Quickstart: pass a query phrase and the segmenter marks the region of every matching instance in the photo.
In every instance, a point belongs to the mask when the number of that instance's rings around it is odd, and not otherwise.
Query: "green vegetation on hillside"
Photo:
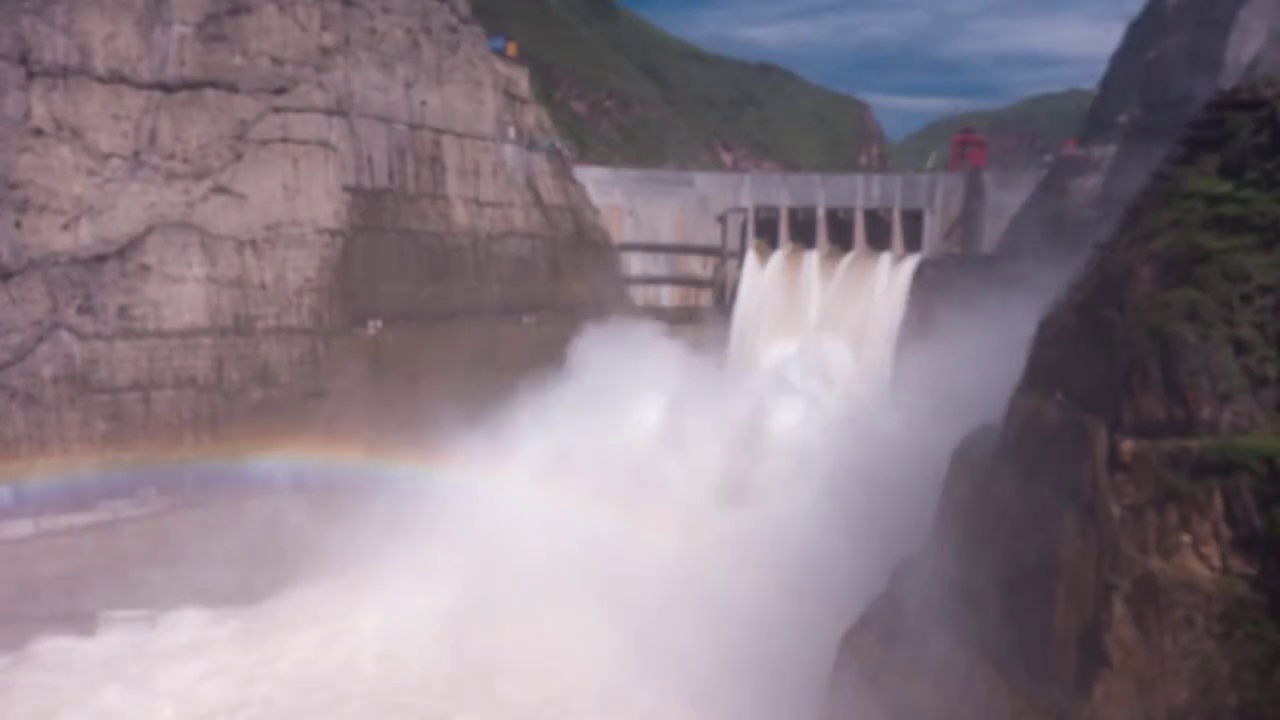
[[[535,91],[582,162],[657,167],[724,167],[728,165],[771,165],[804,170],[848,170],[884,157],[884,137],[869,108],[857,99],[821,88],[777,66],[744,62],[709,53],[671,35],[609,0],[472,0],[475,15],[489,33],[505,35],[518,43],[521,57],[530,67]]]
[[[1160,379],[1171,393],[1186,399],[1189,413],[1221,418],[1196,440],[1200,448],[1196,485],[1211,481],[1225,488],[1231,503],[1249,507],[1251,515],[1234,527],[1234,545],[1254,562],[1253,571],[1236,580],[1237,589],[1225,596],[1229,659],[1239,707],[1234,718],[1271,717],[1280,700],[1280,430],[1280,323],[1276,322],[1280,308],[1280,83],[1264,79],[1219,96],[1191,126],[1178,152],[1133,209],[1121,239],[1102,269],[1116,278],[1124,267],[1144,269],[1136,292],[1118,296],[1161,350]]]
[[[1002,108],[953,114],[940,118],[893,144],[890,153],[891,166],[900,170],[919,170],[925,167],[930,155],[936,152],[940,163],[945,163],[950,137],[958,130],[966,126],[974,127],[992,138],[1034,135],[1045,149],[1055,149],[1066,139],[1077,133],[1094,95],[1092,91],[1076,89],[1032,97]]]
[[[1280,143],[1280,90],[1262,84],[1243,88],[1214,102],[1212,113],[1193,124],[1179,158],[1166,172],[1163,192],[1140,203],[1133,222],[1136,237],[1149,239],[1128,259],[1151,267],[1154,293],[1138,309],[1156,335],[1167,344],[1197,348],[1195,365],[1213,369],[1210,397],[1250,399],[1232,401],[1236,406],[1255,408],[1252,414],[1273,416],[1278,409],[1264,399],[1280,390],[1280,326],[1276,321],[1276,294],[1280,281]]]

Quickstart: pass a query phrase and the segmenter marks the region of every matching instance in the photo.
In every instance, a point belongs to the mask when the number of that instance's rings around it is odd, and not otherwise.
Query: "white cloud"
[[[921,95],[875,93],[862,93],[860,97],[877,109],[897,111],[944,113],[974,109],[986,104],[980,100],[969,97],[955,96]]]
[[[1075,87],[1095,87],[1127,26],[1146,0],[805,0],[624,0],[664,27],[707,48],[747,59],[777,63],[812,79],[869,100],[880,116],[910,117],[909,125],[941,113],[1004,104],[1029,95]]]
[[[963,58],[977,58],[1015,55],[1064,60],[1107,60],[1120,42],[1127,24],[1127,18],[1111,17],[1084,17],[1058,13],[984,19],[970,19],[938,46],[948,56]]]
[[[929,13],[923,9],[903,8],[861,9],[857,11],[842,8],[786,17],[767,17],[718,25],[714,28],[704,27],[703,36],[713,38],[717,35],[775,50],[790,51],[814,51],[821,48],[851,48],[860,46],[893,44],[908,41],[929,24]]]
[[[701,41],[729,40],[756,45],[759,50],[818,52],[847,51],[869,46],[899,46],[905,52],[980,57],[1008,53],[1068,58],[1106,58],[1117,44],[1129,19],[1137,12],[1143,0],[949,0],[945,4],[934,0],[712,0],[686,2],[661,6],[651,14],[661,24],[683,36]],[[646,6],[645,0],[631,0],[643,12]]]

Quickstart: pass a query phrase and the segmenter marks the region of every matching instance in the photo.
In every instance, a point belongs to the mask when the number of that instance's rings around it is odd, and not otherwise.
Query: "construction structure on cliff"
[[[947,166],[948,172],[965,172],[969,170],[983,170],[987,164],[988,143],[986,137],[973,128],[966,126],[954,134],[950,140],[949,155]]]

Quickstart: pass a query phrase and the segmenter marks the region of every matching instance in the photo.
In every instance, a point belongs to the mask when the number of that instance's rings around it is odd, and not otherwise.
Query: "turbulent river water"
[[[929,425],[922,402],[904,402],[886,390],[916,260],[785,251],[752,259],[744,276],[727,356],[696,353],[652,324],[617,321],[590,327],[575,341],[564,369],[515,397],[500,413],[452,441],[445,460],[426,470],[398,517],[362,541],[333,572],[249,608],[176,610],[147,625],[107,629],[89,637],[46,637],[0,660],[0,715],[18,720],[267,719],[278,720],[380,718],[756,720],[819,718],[838,638],[884,584],[890,568],[918,540],[954,431]]]

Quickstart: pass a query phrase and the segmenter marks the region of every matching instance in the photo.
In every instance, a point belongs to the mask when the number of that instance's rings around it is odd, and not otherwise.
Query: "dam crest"
[[[678,318],[732,305],[749,262],[748,247],[759,239],[772,250],[794,244],[806,249],[858,252],[864,260],[871,251],[930,257],[956,254],[981,255],[992,251],[1013,216],[1044,173],[1040,169],[963,172],[878,173],[819,173],[687,171],[576,165],[573,176],[585,188],[620,259],[621,271],[633,303],[660,316]]]

